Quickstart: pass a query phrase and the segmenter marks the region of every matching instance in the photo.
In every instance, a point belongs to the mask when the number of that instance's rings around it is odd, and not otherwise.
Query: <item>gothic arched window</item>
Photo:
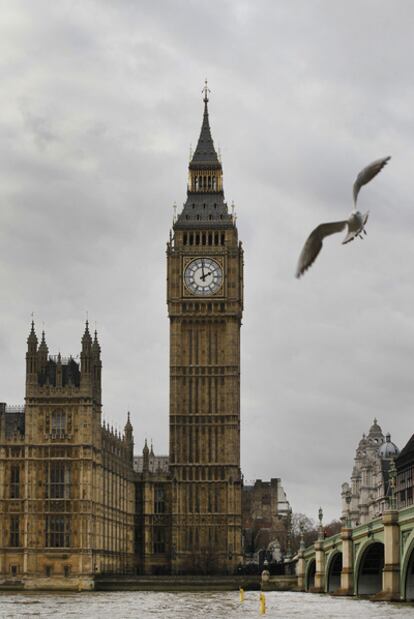
[[[66,414],[63,410],[52,411],[51,422],[51,433],[61,433],[65,432],[66,428]]]

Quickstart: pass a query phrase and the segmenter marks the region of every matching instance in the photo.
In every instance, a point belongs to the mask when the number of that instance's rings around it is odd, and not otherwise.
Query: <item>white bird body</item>
[[[375,161],[363,169],[358,175],[353,186],[353,194],[354,208],[347,220],[321,224],[314,229],[306,241],[299,258],[296,274],[298,278],[312,265],[322,248],[323,240],[325,237],[343,231],[347,226],[347,233],[342,244],[346,244],[358,237],[362,239],[362,233],[366,234],[365,226],[368,220],[369,212],[363,214],[356,209],[356,205],[359,192],[362,186],[366,184],[379,173],[391,157],[386,157]]]
[[[366,234],[365,225],[368,219],[369,215],[369,211],[364,214],[358,211],[352,211],[346,223],[348,227],[348,232],[345,238],[342,242],[343,245],[353,240],[363,232]]]

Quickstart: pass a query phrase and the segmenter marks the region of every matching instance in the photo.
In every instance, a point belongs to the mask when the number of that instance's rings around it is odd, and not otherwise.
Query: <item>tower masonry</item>
[[[172,477],[172,571],[178,573],[189,571],[218,572],[232,572],[242,558],[241,535],[240,405],[240,330],[243,307],[243,250],[238,238],[236,222],[224,199],[222,165],[217,155],[211,135],[208,108],[208,87],[204,91],[204,113],[199,140],[189,165],[187,200],[174,225],[172,238],[167,247],[167,298],[170,323],[170,469]]]
[[[122,573],[134,570],[134,522],[135,492],[133,462],[133,429],[128,417],[124,434],[111,430],[101,422],[101,351],[97,335],[91,336],[87,321],[82,338],[80,355],[64,357],[60,354],[50,356],[44,332],[39,345],[33,321],[27,342],[26,365],[26,394],[24,406],[14,407],[0,404],[0,542],[0,586],[9,580],[25,588],[92,589],[95,576],[101,573]]]

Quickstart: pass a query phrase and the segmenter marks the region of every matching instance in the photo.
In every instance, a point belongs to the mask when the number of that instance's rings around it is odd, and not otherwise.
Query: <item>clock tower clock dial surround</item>
[[[197,147],[190,163],[187,199],[174,225],[172,238],[167,245],[167,297],[170,326],[170,467],[172,478],[171,568],[173,573],[233,573],[242,558],[241,492],[242,482],[240,467],[240,330],[243,307],[243,252],[235,221],[224,199],[221,164],[214,147],[209,124],[207,91],[205,91],[203,122]]]
[[[223,271],[221,265],[215,260],[209,257],[201,257],[191,261],[185,266],[184,275],[184,283],[188,291],[192,294],[199,296],[207,296],[215,294],[221,290],[223,282]]]

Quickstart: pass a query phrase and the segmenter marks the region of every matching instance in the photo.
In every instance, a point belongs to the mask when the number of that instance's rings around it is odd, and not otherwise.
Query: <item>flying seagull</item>
[[[358,175],[353,186],[353,200],[354,204],[352,212],[347,220],[321,224],[314,229],[306,241],[299,258],[296,274],[297,279],[312,265],[322,248],[324,238],[333,234],[338,233],[347,228],[347,234],[342,243],[346,244],[358,237],[362,239],[362,231],[366,235],[365,226],[368,220],[369,212],[362,214],[356,207],[358,195],[361,187],[373,179],[382,169],[392,157],[388,156],[387,157],[376,160],[362,170]]]

